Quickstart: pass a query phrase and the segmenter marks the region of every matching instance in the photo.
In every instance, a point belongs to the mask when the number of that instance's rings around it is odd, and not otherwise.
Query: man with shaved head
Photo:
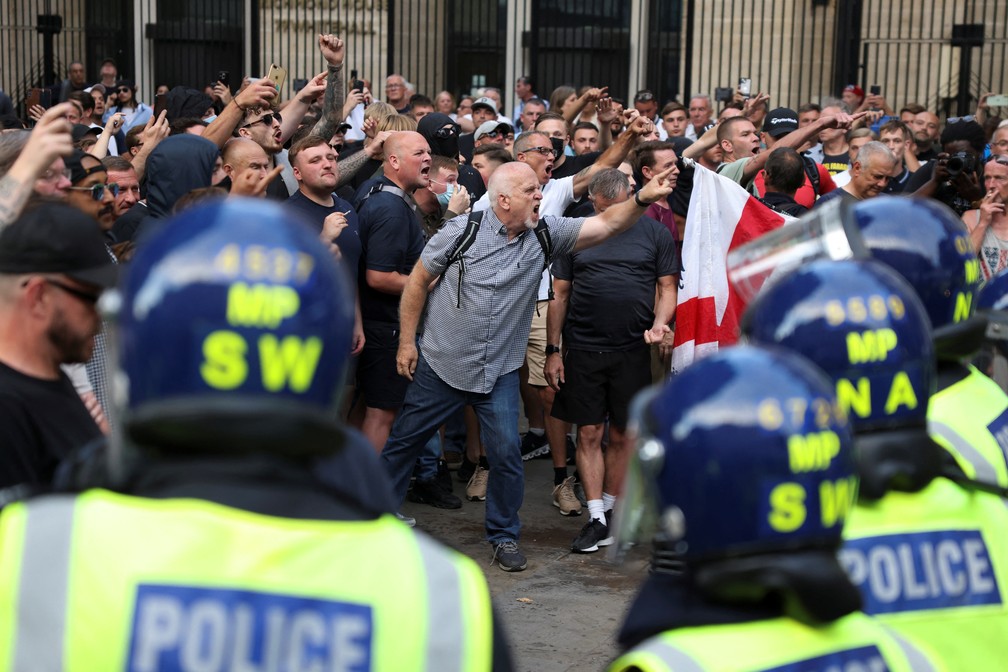
[[[416,189],[428,187],[431,161],[430,146],[421,134],[410,131],[392,132],[384,144],[383,176],[363,183],[353,199],[358,215],[362,253],[358,284],[365,344],[357,364],[357,390],[366,407],[361,429],[378,452],[384,446],[396,414],[404,398],[407,382],[396,374],[395,359],[397,347],[399,301],[409,273],[423,249],[423,234],[421,222],[412,194]],[[418,478],[418,492],[425,492],[442,507],[458,508],[462,503],[450,493],[445,494],[427,479]]]
[[[525,358],[525,348],[535,307],[541,273],[553,257],[595,245],[631,226],[651,203],[670,194],[675,184],[675,166],[656,176],[636,197],[587,219],[548,216],[543,219],[551,238],[548,260],[533,230],[540,223],[539,210],[543,199],[540,176],[530,163],[518,161],[501,165],[492,175],[488,186],[490,208],[473,216],[479,223],[472,243],[457,261],[453,253],[471,215],[462,215],[447,222],[429,241],[402,290],[396,364],[399,375],[413,381],[381,455],[400,503],[405,496],[414,462],[438,427],[466,404],[473,406],[478,418],[490,468],[486,497],[486,534],[493,550],[493,558],[503,571],[522,571],[527,564],[518,547],[524,480],[519,437],[517,431],[519,408],[519,369]],[[423,337],[417,349],[417,329],[422,312],[425,318]]]
[[[222,152],[223,169],[231,183],[230,194],[235,195],[258,195],[255,188],[267,175],[271,168],[269,157],[260,145],[253,140],[239,137],[231,139],[226,143]]]

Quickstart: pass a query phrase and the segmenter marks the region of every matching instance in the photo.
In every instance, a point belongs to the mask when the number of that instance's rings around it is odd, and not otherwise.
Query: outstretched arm
[[[344,117],[340,116],[343,110],[344,100],[343,65],[344,61],[345,47],[343,40],[332,34],[319,35],[318,41],[320,50],[328,64],[328,74],[323,107],[323,115],[312,130],[312,134],[328,139],[332,137]]]

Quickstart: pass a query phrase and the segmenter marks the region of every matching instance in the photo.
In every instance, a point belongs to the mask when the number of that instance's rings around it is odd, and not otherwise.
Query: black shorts
[[[577,424],[602,424],[608,415],[611,424],[619,428],[626,428],[629,403],[635,394],[651,384],[650,359],[650,349],[643,345],[628,351],[600,352],[569,349],[564,355],[564,383],[556,395],[552,408],[552,416],[561,420]]]
[[[365,345],[357,361],[356,379],[358,392],[367,407],[389,410],[395,410],[402,406],[409,381],[397,373],[396,362],[399,340],[398,325],[386,323],[364,323]]]

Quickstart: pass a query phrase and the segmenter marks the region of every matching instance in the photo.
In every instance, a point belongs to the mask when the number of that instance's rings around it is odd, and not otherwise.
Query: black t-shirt
[[[73,450],[103,435],[67,377],[61,371],[58,380],[45,380],[26,375],[0,363],[0,457],[0,488],[23,483],[45,485],[50,483],[59,462]]]
[[[904,165],[902,172],[897,176],[891,178],[887,186],[882,192],[886,194],[898,194],[903,193],[909,183],[910,178],[916,173],[909,171]]]
[[[564,343],[571,348],[605,352],[621,351],[643,346],[643,332],[653,325],[656,281],[658,277],[680,273],[680,265],[673,237],[666,227],[650,217],[642,217],[632,227],[596,246],[555,258],[552,267],[554,279],[573,281],[564,328]]]
[[[973,209],[971,202],[959,195],[958,191],[952,186],[946,183],[941,183],[932,197],[933,198],[949,206],[960,216],[968,210]],[[902,193],[912,194],[929,181],[933,175],[935,164],[933,160],[919,168],[909,179],[903,189]],[[979,184],[983,184],[982,176],[979,176]]]
[[[761,200],[766,204],[781,212],[797,217],[808,212],[809,209],[795,201],[793,197],[781,192],[767,192]]]
[[[287,200],[287,204],[304,213],[309,221],[316,226],[316,232],[321,233],[325,218],[334,212],[346,213],[347,225],[340,233],[335,242],[340,249],[341,257],[341,263],[347,272],[353,286],[356,287],[358,276],[358,268],[362,252],[359,230],[359,223],[357,214],[352,205],[333,193],[333,206],[320,205],[307,197],[299,190]]]
[[[579,156],[566,156],[563,164],[558,167],[554,167],[551,177],[554,179],[559,179],[576,174],[595,163],[601,152],[589,152]]]
[[[379,191],[364,199],[375,184],[395,186],[388,178],[383,177],[362,184],[355,199],[359,220],[362,255],[358,285],[363,321],[398,324],[399,295],[390,294],[373,289],[366,283],[366,269],[408,275],[419,258],[424,246],[423,232],[419,215],[411,198],[409,203],[395,193]]]
[[[813,209],[818,208],[824,204],[836,199],[844,199],[852,203],[856,203],[859,200],[852,194],[842,188],[838,188],[820,197],[813,206]]]
[[[845,152],[834,155],[824,154],[821,164],[831,175],[836,175],[850,168],[850,161],[849,152]]]

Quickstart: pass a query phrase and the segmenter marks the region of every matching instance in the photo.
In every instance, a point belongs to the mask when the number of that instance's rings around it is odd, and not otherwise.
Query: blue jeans
[[[448,418],[468,404],[473,407],[478,418],[490,468],[486,504],[485,526],[488,541],[494,543],[508,539],[518,540],[520,528],[519,512],[524,496],[524,476],[518,431],[519,403],[518,371],[514,371],[500,376],[489,394],[467,392],[451,387],[435,374],[421,354],[414,375],[381,456],[392,484],[395,501],[401,505],[407,491],[413,466],[429,439]]]

